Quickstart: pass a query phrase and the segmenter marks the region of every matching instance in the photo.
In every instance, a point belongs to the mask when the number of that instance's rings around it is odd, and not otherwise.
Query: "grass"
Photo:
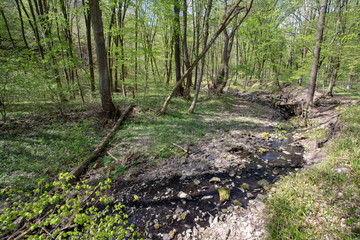
[[[13,121],[9,121],[7,126],[8,132],[3,131],[0,140],[0,188],[8,187],[12,188],[16,187],[24,190],[28,188],[31,189],[37,186],[37,182],[44,177],[46,181],[51,181],[56,177],[58,173],[68,171],[78,163],[101,139],[104,133],[99,131],[97,124],[97,119],[93,117],[85,118],[81,118],[81,112],[85,110],[85,106],[68,106],[69,114],[76,110],[77,119],[65,119],[59,116],[51,116],[56,113],[49,110],[42,110],[29,116],[24,109],[12,112]]]
[[[276,184],[268,199],[269,214],[267,224],[267,229],[269,233],[269,239],[359,239],[360,235],[360,140],[360,105],[344,109],[341,115],[342,128],[340,132],[327,148],[327,156],[326,160],[311,168],[309,170],[300,172],[295,175],[289,175]],[[344,168],[349,172],[339,173],[335,170],[340,168]]]
[[[107,132],[103,129],[96,114],[91,113],[93,106],[84,105],[79,102],[72,102],[61,107],[67,118],[58,113],[57,106],[43,105],[39,104],[37,110],[30,104],[14,104],[11,108],[7,125],[9,132],[3,131],[0,140],[0,188],[7,187],[11,188],[32,189],[37,186],[37,182],[43,178],[49,182],[55,179],[59,173],[69,171],[80,162],[82,158],[91,151]],[[132,103],[137,104],[136,117],[127,120],[110,143],[113,146],[123,142],[129,142],[131,147],[128,151],[138,152],[152,160],[153,164],[164,159],[185,154],[174,147],[172,142],[184,147],[192,144],[209,132],[215,132],[219,129],[231,129],[242,124],[251,127],[253,123],[221,118],[223,112],[232,111],[232,105],[235,100],[227,96],[208,96],[202,93],[195,114],[188,114],[187,110],[191,102],[185,100],[181,98],[174,98],[166,115],[161,115],[157,112],[160,108],[165,98],[165,93],[155,94],[149,91],[145,99],[140,96],[136,99],[116,97],[115,102],[125,105]],[[117,165],[109,177],[117,178],[126,172],[126,167]],[[101,156],[104,166],[111,165],[112,158]],[[112,152],[113,155],[121,159],[123,152]],[[206,116],[217,116],[216,120],[205,120]]]
[[[150,95],[145,99],[136,99],[131,102],[137,104],[136,118],[126,122],[124,126],[117,134],[112,143],[114,144],[124,142],[128,142],[130,146],[126,151],[131,152],[140,152],[148,157],[155,164],[163,159],[169,158],[185,154],[183,151],[179,151],[177,147],[172,144],[174,143],[185,148],[194,143],[208,133],[215,133],[219,128],[226,131],[240,127],[238,126],[253,128],[257,126],[252,122],[238,119],[224,118],[223,116],[224,112],[229,112],[234,111],[233,105],[237,100],[228,96],[209,96],[202,93],[197,106],[195,114],[188,114],[187,111],[192,102],[179,98],[174,98],[169,107],[167,114],[163,115],[158,113],[164,100],[164,96]],[[124,149],[114,149],[114,154],[121,155],[123,154]]]

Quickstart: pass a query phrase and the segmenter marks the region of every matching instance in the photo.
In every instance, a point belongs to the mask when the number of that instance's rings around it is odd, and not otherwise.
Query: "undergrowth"
[[[60,174],[59,180],[49,184],[42,180],[39,182],[38,187],[31,192],[25,192],[13,189],[2,189],[0,192],[0,199],[2,203],[0,210],[0,238],[20,238],[20,236],[29,239],[125,239],[132,239],[139,238],[139,234],[134,229],[133,225],[128,224],[127,220],[128,216],[123,211],[124,206],[120,203],[114,203],[114,198],[106,194],[106,190],[110,188],[111,180],[109,179],[104,182],[100,182],[97,186],[88,185],[86,181],[81,182],[73,185],[68,182],[72,179],[66,174]],[[50,190],[55,188],[59,189],[52,194]]]
[[[269,211],[269,218],[267,222],[267,229],[269,233],[269,239],[359,239],[360,235],[360,138],[360,107],[359,105],[342,110],[341,118],[342,126],[340,132],[327,148],[327,159],[307,170],[299,172],[294,175],[287,176],[277,183],[269,195],[268,203]]]

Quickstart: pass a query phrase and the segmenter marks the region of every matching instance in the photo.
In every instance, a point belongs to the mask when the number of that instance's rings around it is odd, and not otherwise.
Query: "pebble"
[[[188,195],[184,192],[180,191],[182,192],[179,192],[178,197],[182,199],[184,199],[188,197]]]
[[[221,181],[221,179],[217,177],[214,177],[210,179],[209,182],[212,183],[220,183]]]

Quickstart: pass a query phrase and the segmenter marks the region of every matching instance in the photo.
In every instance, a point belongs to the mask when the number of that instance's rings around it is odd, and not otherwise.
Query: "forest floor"
[[[111,192],[117,200],[125,204],[129,215],[129,220],[148,239],[261,239],[266,236],[264,212],[267,193],[281,177],[311,166],[325,158],[324,144],[333,136],[338,125],[340,106],[348,106],[354,101],[344,96],[337,95],[333,98],[323,97],[321,92],[316,93],[316,106],[309,111],[309,119],[305,126],[304,118],[294,116],[288,121],[284,121],[283,116],[288,117],[302,106],[294,104],[301,102],[306,95],[306,89],[289,87],[277,96],[268,93],[235,91],[224,99],[225,107],[216,111],[196,114],[196,121],[201,121],[202,134],[194,135],[195,129],[185,130],[192,137],[185,140],[177,137],[182,127],[194,124],[192,121],[179,123],[174,118],[171,124],[159,124],[158,128],[151,130],[164,133],[163,137],[167,145],[154,152],[151,159],[145,154],[158,139],[150,133],[146,127],[138,131],[136,136],[126,136],[129,141],[124,141],[124,135],[119,133],[118,140],[114,140],[108,150],[108,155],[117,160],[119,166],[126,166],[127,172],[123,168],[117,169],[115,165],[110,171],[99,163],[82,178],[93,181],[122,172],[125,173],[114,180]],[[179,152],[175,156],[159,158],[166,147]],[[229,189],[230,199],[220,200],[220,189]],[[275,101],[279,109],[273,108]]]
[[[148,96],[146,101],[139,100],[140,102],[122,128],[118,132],[105,151],[82,178],[94,186],[108,178],[112,178],[112,186],[109,193],[115,197],[116,201],[125,204],[129,220],[144,237],[150,239],[261,239],[268,236],[266,215],[270,219],[272,206],[266,206],[273,200],[272,195],[276,195],[276,182],[282,182],[283,176],[295,176],[327,157],[325,151],[328,140],[334,136],[339,126],[339,117],[342,106],[348,106],[355,101],[345,96],[337,95],[333,98],[323,97],[321,91],[316,94],[315,107],[310,110],[307,123],[302,117],[293,115],[301,110],[301,100],[306,96],[306,90],[302,88],[288,87],[276,95],[264,92],[249,92],[234,90],[223,96],[201,96],[196,114],[187,114],[184,108],[188,104],[185,100],[175,99],[166,115],[160,115],[153,109],[160,108],[162,102],[159,96]],[[39,115],[13,116],[7,124],[2,126],[1,151],[1,186],[33,188],[38,180],[44,177],[46,182],[54,179],[58,173],[68,171],[79,162],[106,133],[112,122],[102,121],[97,108],[87,106],[74,108],[58,113],[58,109],[55,105],[52,117]]]

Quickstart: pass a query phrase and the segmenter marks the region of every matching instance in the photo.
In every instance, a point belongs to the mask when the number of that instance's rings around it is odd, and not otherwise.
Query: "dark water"
[[[264,193],[264,191],[258,183],[259,180],[265,179],[271,184],[278,180],[280,176],[285,175],[296,170],[301,167],[303,163],[303,148],[291,146],[291,137],[286,140],[281,140],[277,139],[272,142],[272,150],[259,155],[234,150],[232,153],[246,159],[248,163],[233,169],[229,169],[225,172],[213,174],[206,174],[187,177],[186,179],[175,176],[171,178],[167,178],[151,181],[144,183],[134,184],[130,187],[124,187],[125,192],[118,193],[118,200],[126,205],[126,212],[129,216],[129,222],[135,225],[137,231],[148,234],[143,238],[156,239],[163,239],[162,235],[166,234],[175,229],[177,233],[193,228],[193,226],[202,227],[209,225],[209,217],[215,215],[219,211],[230,210],[235,200],[239,201],[246,208],[250,200],[255,198],[260,193]],[[231,189],[230,200],[224,203],[220,203],[218,194],[217,187],[227,187]],[[210,183],[209,180],[215,176],[221,179],[220,183]],[[250,188],[248,192],[240,187],[244,183],[248,184]],[[178,196],[179,192],[187,193],[187,197],[183,199]],[[231,177],[229,172],[235,173],[235,176]],[[138,200],[134,201],[134,195],[138,196]]]

